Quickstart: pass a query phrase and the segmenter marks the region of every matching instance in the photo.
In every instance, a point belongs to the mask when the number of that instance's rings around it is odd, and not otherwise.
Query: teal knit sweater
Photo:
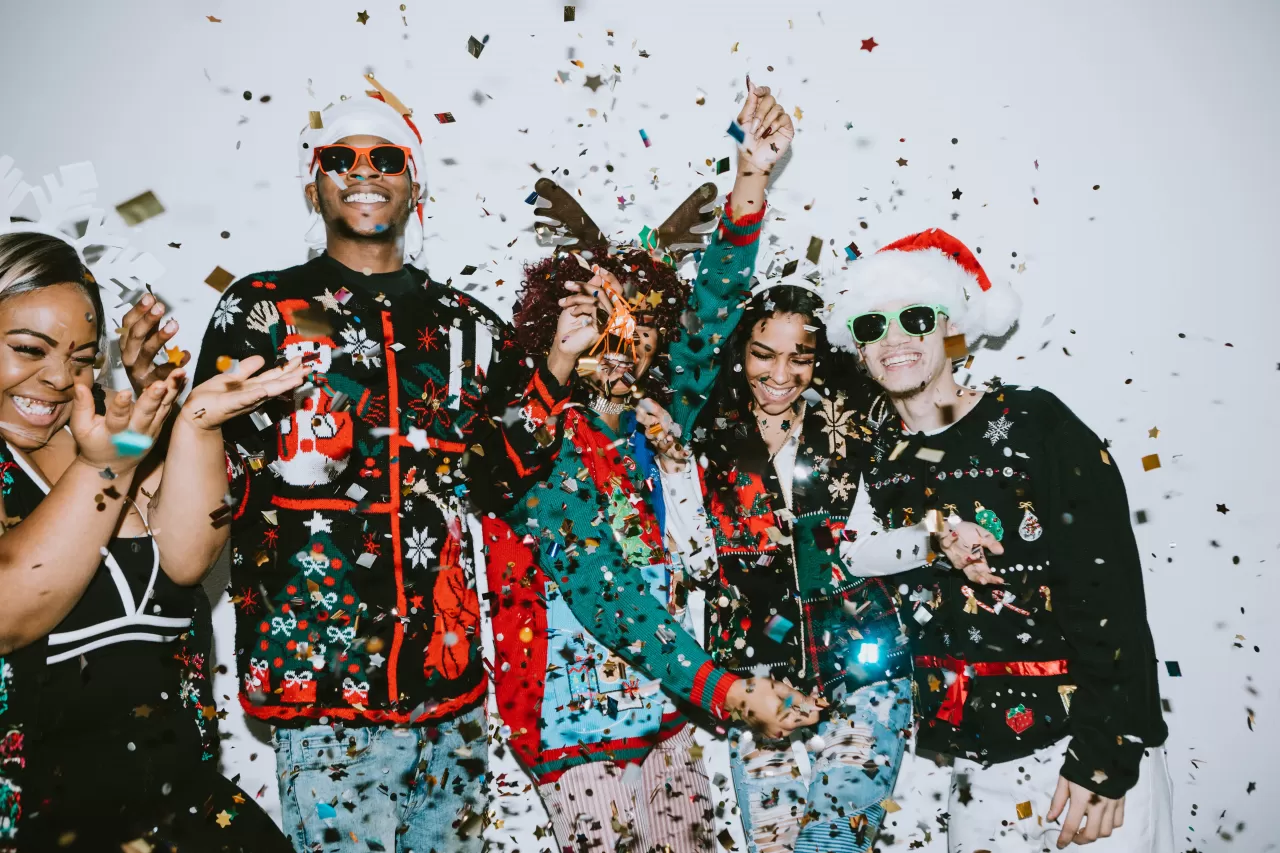
[[[684,630],[650,592],[640,566],[628,562],[610,527],[606,510],[608,497],[578,478],[584,467],[574,444],[564,437],[554,470],[542,488],[534,488],[506,517],[519,534],[528,533],[538,539],[541,565],[559,585],[574,615],[593,636],[633,667],[662,682],[664,690],[672,696],[722,717],[725,697],[736,676],[716,666],[706,651]],[[670,414],[688,433],[714,379],[717,342],[727,337],[739,319],[756,260],[763,211],[732,221],[726,204],[726,213],[701,262],[690,305],[700,322],[698,331],[670,344],[670,362],[677,391]],[[631,454],[624,440],[616,446],[624,458]],[[562,487],[566,480],[577,480],[577,487],[570,491]]]

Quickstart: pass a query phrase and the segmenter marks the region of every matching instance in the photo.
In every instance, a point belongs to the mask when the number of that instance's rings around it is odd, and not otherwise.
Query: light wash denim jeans
[[[485,806],[484,779],[487,770],[486,717],[482,706],[433,727],[398,728],[374,726],[335,728],[332,724],[274,730],[283,828],[299,853],[367,853],[372,850],[405,853],[480,853],[483,847],[482,822]]]
[[[730,743],[731,767],[738,803],[742,811],[749,853],[862,853],[869,850],[885,814],[882,801],[891,794],[904,751],[907,732],[911,724],[911,678],[906,677],[870,685],[853,692],[816,727],[799,731],[788,741],[757,741],[744,731],[733,731]]]

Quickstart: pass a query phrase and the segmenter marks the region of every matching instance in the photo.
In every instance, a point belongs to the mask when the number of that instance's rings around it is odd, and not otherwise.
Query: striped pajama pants
[[[701,759],[689,755],[694,742],[692,725],[686,725],[682,730],[654,748],[641,764],[621,768],[612,762],[592,762],[569,768],[558,780],[538,787],[551,819],[558,849],[570,853],[651,853],[656,850],[671,853],[702,853],[713,849],[711,790]]]

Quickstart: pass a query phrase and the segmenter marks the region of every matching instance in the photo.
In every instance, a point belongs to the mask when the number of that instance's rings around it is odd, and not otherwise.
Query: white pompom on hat
[[[960,240],[939,229],[931,229],[905,237],[885,246],[873,255],[852,262],[845,272],[824,282],[824,297],[828,307],[828,334],[832,345],[851,351],[857,348],[848,324],[853,317],[905,301],[945,306],[950,321],[962,331],[970,347],[983,337],[998,337],[1008,332],[1017,319],[1022,301],[1009,283],[996,284],[990,280],[974,255]]]
[[[423,169],[425,155],[421,135],[411,119],[411,112],[396,97],[366,74],[366,79],[375,89],[331,105],[319,113],[321,127],[306,126],[300,134],[298,144],[299,173],[303,188],[315,181],[319,167],[315,155],[315,149],[350,136],[367,135],[380,137],[394,144],[408,147],[412,153],[410,168],[411,178],[419,184],[419,195],[415,200],[416,214],[409,217],[404,236],[404,254],[407,261],[415,261],[422,252],[424,243],[423,208],[427,190]],[[322,248],[326,241],[325,225],[319,214],[308,207],[311,213],[306,232],[307,244],[314,248]]]

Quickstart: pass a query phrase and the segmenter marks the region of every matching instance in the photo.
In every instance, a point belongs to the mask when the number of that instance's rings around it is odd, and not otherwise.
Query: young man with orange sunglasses
[[[226,425],[232,555],[232,595],[237,607],[237,649],[242,704],[248,714],[274,727],[284,828],[298,848],[480,851],[486,757],[485,689],[470,536],[464,506],[501,512],[544,473],[559,445],[548,440],[542,426],[565,403],[572,361],[558,372],[510,348],[509,330],[488,308],[405,264],[422,250],[423,150],[418,133],[399,101],[381,90],[314,112],[298,143],[304,191],[313,213],[307,241],[325,251],[301,266],[248,276],[226,289],[205,335],[196,372],[197,383],[253,354],[272,361],[300,357],[314,368],[310,381],[293,396]]]

